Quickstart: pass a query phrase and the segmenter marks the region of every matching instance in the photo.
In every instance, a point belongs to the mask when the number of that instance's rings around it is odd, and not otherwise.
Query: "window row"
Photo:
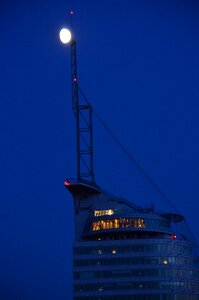
[[[156,281],[155,281],[150,281],[146,282],[130,282],[110,283],[106,283],[102,284],[98,283],[90,284],[78,284],[74,285],[74,291],[77,292],[83,292],[96,291],[98,292],[107,291],[126,290],[131,291],[129,290],[140,289],[140,290],[147,289],[158,289],[163,290],[167,289],[176,290],[180,289],[184,290],[189,291],[191,290],[196,292],[199,291],[199,284],[196,282],[173,281],[160,282]]]
[[[123,240],[142,239],[167,239],[171,240],[172,236],[171,234],[154,231],[150,231],[146,232],[137,230],[139,231],[107,231],[99,232],[99,236],[98,234],[95,239],[96,241],[111,240]],[[93,232],[98,233],[98,231],[95,231]]]
[[[182,279],[195,279],[199,278],[199,273],[198,271],[177,269],[171,270],[173,269],[134,269],[132,270],[122,270],[100,271],[90,271],[78,272],[74,272],[74,279],[79,280],[86,279],[84,280],[93,279],[115,278],[121,278],[142,277],[166,277]]]
[[[114,213],[115,212],[111,209],[107,209],[109,210],[95,210],[94,212],[94,216],[97,217],[107,215],[113,215]]]
[[[138,218],[121,218],[107,219],[96,221],[93,222],[91,228],[93,230],[99,230],[116,228],[145,228],[145,227],[158,230],[161,229],[166,229],[170,228],[170,224],[167,220],[152,218],[146,218],[144,219],[140,217]]]
[[[91,228],[93,231],[109,229],[129,228],[145,228],[146,226],[144,220],[145,219],[137,218],[117,218],[119,219],[102,220],[93,222],[91,226]]]
[[[132,245],[118,246],[113,248],[116,249],[117,253],[138,252],[166,252],[178,254],[190,255],[193,249],[189,246],[185,246],[174,243],[168,243],[166,244],[148,244]],[[100,245],[97,247],[82,247],[74,248],[74,254],[80,255],[95,254],[99,254],[106,253],[104,254],[112,253],[113,247],[107,246],[103,247],[99,247]]]
[[[129,257],[117,258],[115,255],[115,258],[99,259],[93,259],[79,260],[75,259],[74,262],[74,266],[76,267],[95,266],[122,265],[141,264],[161,264],[165,265],[169,264],[184,265],[188,266],[197,265],[198,261],[198,260],[194,258],[176,257],[170,257],[166,258],[158,257]]]

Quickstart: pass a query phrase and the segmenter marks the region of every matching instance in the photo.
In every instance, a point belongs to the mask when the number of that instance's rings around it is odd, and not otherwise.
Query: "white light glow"
[[[63,44],[66,44],[70,42],[72,37],[71,33],[68,29],[64,28],[62,30],[61,28],[59,35],[60,39]]]

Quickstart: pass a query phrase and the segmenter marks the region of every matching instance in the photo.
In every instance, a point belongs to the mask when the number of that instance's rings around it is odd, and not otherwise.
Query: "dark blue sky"
[[[72,7],[76,13],[74,24],[75,35],[78,42],[78,72],[80,85],[96,110],[130,152],[145,169],[167,195],[176,207],[185,215],[195,237],[199,240],[198,218],[199,200],[199,83],[199,6],[196,1],[130,1],[125,0],[63,1],[20,1],[1,1],[0,10],[1,43],[0,52],[0,124],[1,138],[0,167],[0,299],[5,300],[18,299],[31,300],[72,299],[72,253],[73,229],[73,205],[71,196],[63,187],[64,178],[75,176],[75,138],[74,117],[71,109],[70,56],[69,48],[59,43],[58,34],[61,27],[70,23],[68,12]],[[96,182],[106,190],[134,202],[143,204],[154,202],[159,209],[171,209],[117,147],[98,122],[94,119],[94,141]]]

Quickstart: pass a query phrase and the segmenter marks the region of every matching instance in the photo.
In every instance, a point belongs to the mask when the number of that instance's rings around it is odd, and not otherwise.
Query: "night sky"
[[[123,144],[158,185],[182,214],[184,214],[195,237],[199,241],[198,213],[199,209],[199,83],[199,6],[197,1],[186,0],[172,1],[83,0],[72,1],[54,0],[44,1],[23,0],[19,1],[0,1],[0,28],[1,32],[0,49],[0,130],[1,134],[0,165],[0,300],[31,300],[72,299],[72,243],[74,239],[73,203],[71,195],[63,186],[64,179],[76,176],[75,135],[75,122],[71,107],[70,56],[70,48],[60,43],[58,35],[61,27],[70,25],[69,11],[74,8],[75,14],[73,26],[77,43],[78,75],[80,85],[94,108]],[[159,210],[173,210],[135,167],[118,147],[97,120],[93,119],[95,180],[103,189],[141,205],[154,203]]]

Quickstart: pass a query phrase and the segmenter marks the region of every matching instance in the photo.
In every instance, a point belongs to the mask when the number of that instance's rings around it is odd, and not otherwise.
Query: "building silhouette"
[[[183,216],[179,214],[169,213],[159,213],[152,208],[142,208],[126,201],[107,194],[97,187],[81,183],[75,183],[67,181],[66,186],[73,196],[75,205],[75,240],[73,249],[74,255],[74,300],[150,300],[199,300],[198,263],[198,258],[196,253],[197,247],[191,237],[186,235],[182,230],[177,229],[184,220]]]

